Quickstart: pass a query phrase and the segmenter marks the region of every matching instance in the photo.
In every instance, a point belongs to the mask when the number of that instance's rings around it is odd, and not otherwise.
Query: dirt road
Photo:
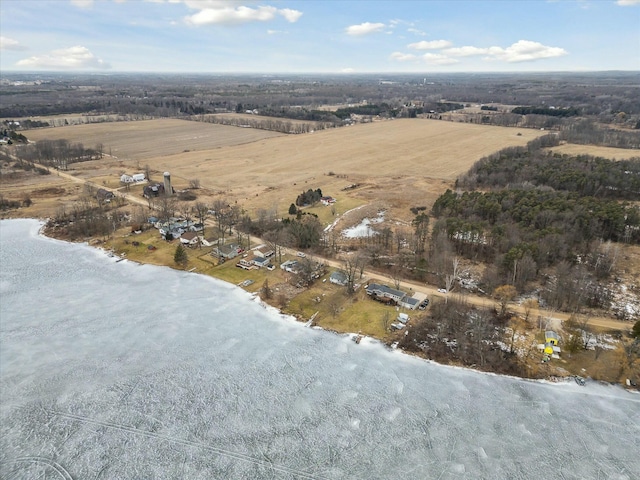
[[[461,296],[466,302],[479,307],[490,308],[498,306],[498,302],[494,299],[465,292],[453,291],[446,294],[439,292],[438,288],[418,282],[403,279],[400,284],[400,289],[404,291],[415,292],[426,295],[430,300],[435,297],[444,299],[447,295],[452,296]],[[543,325],[548,325],[549,328],[557,328],[565,321],[569,319],[571,314],[544,309],[531,309],[529,314],[533,319],[542,318]],[[632,323],[617,320],[609,317],[591,317],[588,322],[588,326],[622,331],[626,331],[632,328]],[[364,270],[364,276],[368,279],[388,284],[393,281],[390,277],[370,270]],[[342,262],[318,256],[307,256],[310,258],[338,269],[343,268]],[[521,305],[512,302],[508,303],[508,310],[523,316],[526,314],[526,309]],[[288,250],[289,253],[295,254],[295,251]],[[260,240],[256,238],[256,243]]]
[[[420,293],[431,299],[435,297],[444,298],[448,295],[462,295],[465,301],[479,307],[491,308],[498,304],[494,299],[463,292],[459,293],[455,291],[444,294],[438,291],[436,287],[429,286],[422,283],[406,280],[400,282],[400,289]],[[111,189],[77,177],[65,172],[56,171],[57,175],[74,182],[88,184],[96,188],[101,188],[111,191],[115,194],[126,199],[131,202],[148,207],[148,203],[145,199],[123,192],[118,189]],[[541,318],[543,322],[551,327],[556,328],[563,322],[569,319],[570,315],[566,313],[542,309],[530,310],[530,315],[536,318]],[[594,327],[624,331],[629,330],[633,324],[606,317],[591,317],[588,324]],[[388,284],[392,280],[387,276],[367,269],[364,273],[365,278]],[[319,262],[323,262],[332,267],[338,269],[343,267],[342,262],[310,254],[308,257]],[[508,310],[525,316],[525,307],[514,303],[508,303]],[[257,237],[251,237],[252,245],[265,244],[263,240]],[[295,255],[297,251],[289,249],[283,249],[288,253]]]

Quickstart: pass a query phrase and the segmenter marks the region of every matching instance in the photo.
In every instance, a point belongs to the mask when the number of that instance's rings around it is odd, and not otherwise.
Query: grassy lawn
[[[255,292],[261,289],[266,278],[268,278],[270,283],[275,283],[279,281],[275,278],[280,275],[281,270],[278,268],[272,272],[265,269],[257,269],[247,270],[237,267],[236,265],[242,257],[239,256],[233,259],[228,260],[224,263],[213,268],[207,273],[214,277],[218,278],[224,281],[237,285],[246,280],[250,280],[254,282],[250,285],[242,288],[250,292]],[[210,259],[217,263],[217,258],[209,256]]]
[[[383,319],[386,312],[393,322],[397,315],[395,308],[383,305],[370,299],[363,290],[357,292],[351,297],[346,295],[345,288],[334,285],[328,282],[323,282],[321,278],[310,288],[297,296],[291,301],[286,309],[286,313],[299,316],[307,320],[318,311],[315,322],[318,326],[326,329],[341,332],[358,332],[384,340],[391,334],[385,330]]]
[[[395,308],[373,301],[361,290],[352,296],[347,296],[344,287],[337,286],[328,282],[329,273],[292,299],[283,312],[305,320],[310,318],[317,312],[315,323],[323,328],[340,332],[357,332],[384,340],[393,335],[385,330],[384,323],[385,314],[393,322],[397,315]],[[145,263],[169,266],[212,276],[236,285],[246,280],[253,280],[252,284],[243,288],[250,292],[258,292],[262,287],[266,278],[272,288],[278,284],[286,281],[287,274],[279,268],[279,264],[275,262],[277,268],[272,271],[261,269],[244,270],[235,266],[242,257],[237,257],[219,265],[217,259],[210,255],[211,247],[199,249],[187,248],[188,264],[183,268],[174,263],[173,258],[178,241],[167,242],[161,239],[156,229],[151,229],[135,236],[124,229],[104,245],[106,249],[112,249],[119,255],[123,255],[130,260]],[[294,257],[285,256],[282,261]],[[149,245],[155,246],[153,250],[148,249]]]
[[[312,207],[305,207],[303,211],[316,214],[322,225],[328,225],[334,222],[339,216],[352,209],[367,203],[358,199],[352,198],[346,197],[335,197],[339,199],[334,205],[336,213],[336,217],[331,214],[331,206],[325,206],[318,202],[318,204]]]
[[[129,233],[129,228],[119,230],[114,237],[105,244],[105,249],[112,249],[117,254],[125,257],[133,261],[158,265],[163,265],[176,267],[173,258],[178,241],[168,242],[164,241],[160,236],[157,229],[154,228],[137,235]],[[156,247],[150,251],[149,246]],[[190,260],[192,255],[188,255]],[[137,241],[137,245],[133,244]]]
[[[341,311],[339,317],[334,319],[330,317],[321,319],[318,324],[324,328],[348,332],[357,332],[384,340],[390,336],[384,325],[384,318],[387,314],[390,321],[389,324],[396,320],[397,314],[395,307],[388,306],[370,299],[362,289],[344,302],[344,310]]]

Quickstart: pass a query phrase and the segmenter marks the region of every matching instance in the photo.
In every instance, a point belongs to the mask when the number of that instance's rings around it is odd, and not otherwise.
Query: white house
[[[269,247],[264,245],[253,249],[253,251],[254,255],[260,257],[264,258],[268,258],[274,255],[274,250]]]
[[[144,173],[137,173],[139,174],[135,174],[131,177],[133,181],[133,182],[140,183],[146,181],[146,178]]]
[[[258,256],[254,256],[252,260],[253,265],[254,265],[260,268],[268,266],[270,264],[270,260],[271,259]]]
[[[191,247],[193,246],[197,246],[199,242],[199,238],[196,232],[186,232],[181,235],[180,239],[181,243]]]

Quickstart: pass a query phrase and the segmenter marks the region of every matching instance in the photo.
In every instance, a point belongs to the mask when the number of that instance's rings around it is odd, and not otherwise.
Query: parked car
[[[297,252],[296,256],[297,254],[297,256],[302,258],[306,257],[306,254],[302,252]]]

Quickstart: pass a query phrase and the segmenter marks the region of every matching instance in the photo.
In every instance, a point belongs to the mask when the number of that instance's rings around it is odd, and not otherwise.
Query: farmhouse
[[[144,173],[140,173],[132,175],[125,174],[121,175],[120,180],[121,183],[129,184],[134,183],[141,183],[146,181],[146,178]]]
[[[330,196],[324,196],[320,199],[322,204],[326,206],[333,204],[336,202],[336,199]]]

